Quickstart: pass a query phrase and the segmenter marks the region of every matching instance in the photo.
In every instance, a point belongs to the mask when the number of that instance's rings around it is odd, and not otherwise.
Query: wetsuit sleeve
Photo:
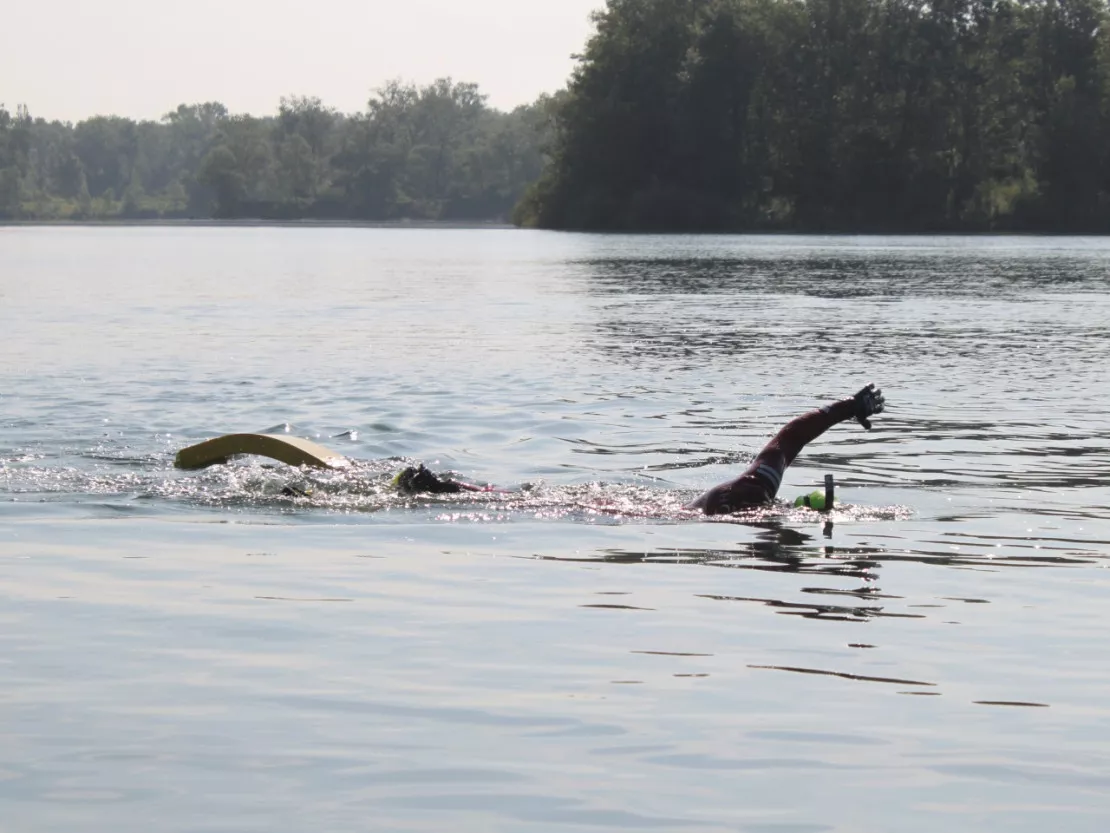
[[[855,409],[853,399],[846,399],[807,413],[792,420],[780,430],[757,456],[757,459],[780,451],[785,458],[785,465],[789,466],[807,444],[818,437],[834,425],[854,417]]]

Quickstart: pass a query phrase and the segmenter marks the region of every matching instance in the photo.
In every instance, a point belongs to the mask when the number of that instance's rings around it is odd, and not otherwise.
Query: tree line
[[[477,85],[442,79],[423,87],[395,80],[375,91],[363,113],[344,115],[312,97],[282,97],[276,116],[233,115],[219,102],[180,106],[157,121],[138,121],[116,116],[97,116],[74,124],[36,118],[22,105],[12,112],[0,105],[0,219],[76,219],[212,218],[401,220],[503,220],[541,170],[548,98],[506,113],[490,107]]]
[[[548,164],[516,210],[517,223],[544,227],[604,230],[714,230],[771,229],[852,231],[1024,230],[1110,232],[1110,27],[1106,0],[611,0],[595,17],[596,28],[554,110]]]
[[[219,102],[180,106],[156,123],[102,115],[73,124],[34,119],[25,107],[0,110],[0,219],[156,218],[163,217],[476,220],[512,217],[519,225],[596,230],[757,230],[897,231],[1004,230],[1110,232],[1110,13],[1106,0],[607,0],[565,90],[507,113],[489,107],[477,86],[445,79],[423,87],[395,80],[375,92],[362,113],[343,115],[314,98],[283,98],[274,116],[232,115]]]

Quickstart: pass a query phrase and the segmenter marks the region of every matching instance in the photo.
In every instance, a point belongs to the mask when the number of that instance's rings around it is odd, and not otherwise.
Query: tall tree
[[[1105,0],[711,0],[609,0],[558,108],[549,165],[515,212],[521,223],[564,228],[785,228],[871,231],[1009,228],[1110,229],[1110,30]]]

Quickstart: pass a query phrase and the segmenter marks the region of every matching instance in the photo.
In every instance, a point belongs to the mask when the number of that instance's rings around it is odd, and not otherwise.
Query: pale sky
[[[4,30],[0,40],[0,101],[10,108],[27,103],[33,116],[74,121],[99,113],[156,119],[179,104],[218,100],[232,111],[262,115],[275,112],[281,95],[315,95],[344,112],[362,111],[373,88],[394,77],[423,84],[442,76],[478,83],[492,105],[505,110],[563,86],[573,66],[572,53],[580,52],[591,31],[588,12],[604,6],[604,0],[276,0],[12,0],[3,13]]]

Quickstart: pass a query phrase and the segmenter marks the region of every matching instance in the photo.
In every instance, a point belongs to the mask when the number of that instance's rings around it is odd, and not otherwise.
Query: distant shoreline
[[[14,220],[0,220],[0,228],[101,227],[105,228],[152,227],[179,228],[296,228],[448,230],[527,230],[560,233],[611,236],[738,236],[783,237],[796,236],[842,238],[847,237],[1074,237],[1110,238],[1103,232],[1005,229],[899,230],[821,230],[793,229],[681,230],[643,230],[551,229],[522,227],[500,221],[457,221],[409,220],[386,221],[330,220],[196,219],[170,218],[166,219]]]
[[[379,221],[333,220],[189,219],[98,219],[82,220],[60,219],[56,220],[0,220],[0,227],[204,227],[261,228],[270,227],[293,228],[351,228],[471,230],[490,229],[500,230],[517,229],[513,224],[495,221],[435,221],[423,220]]]

